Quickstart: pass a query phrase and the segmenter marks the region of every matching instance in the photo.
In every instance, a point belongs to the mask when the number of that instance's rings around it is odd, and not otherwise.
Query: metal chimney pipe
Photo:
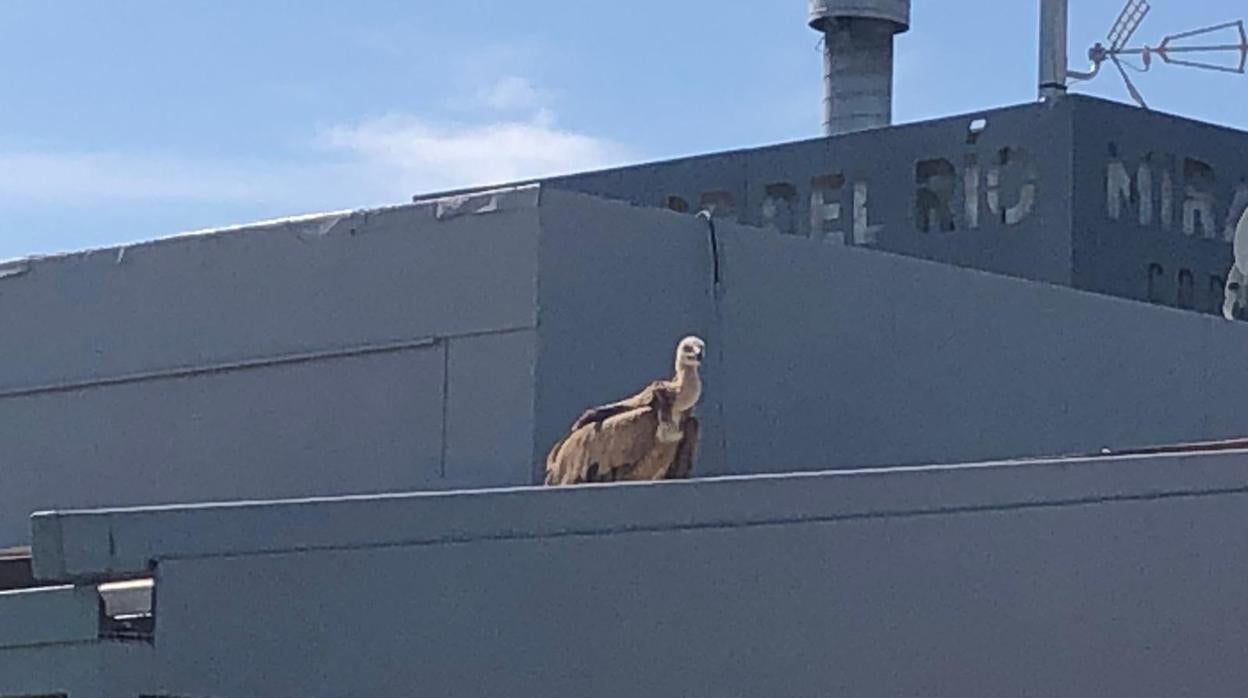
[[[809,0],[809,26],[824,34],[824,133],[829,136],[890,125],[892,121],[892,96],[894,57],[894,36],[909,30],[910,0]]]
[[[1039,99],[1044,100],[1053,100],[1066,95],[1068,74],[1068,0],[1041,0],[1040,5],[1039,85]]]

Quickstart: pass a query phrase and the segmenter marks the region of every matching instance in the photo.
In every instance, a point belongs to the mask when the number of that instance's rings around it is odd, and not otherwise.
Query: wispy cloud
[[[322,142],[331,147],[350,151],[360,162],[396,178],[406,190],[415,190],[485,184],[570,172],[624,162],[629,156],[627,148],[604,139],[558,128],[549,112],[542,111],[529,120],[499,121],[472,125],[456,124],[437,124],[411,115],[393,114],[352,124],[333,126],[322,135]]]
[[[371,205],[406,201],[411,195],[438,189],[485,184],[570,172],[625,162],[633,156],[629,149],[610,140],[558,126],[550,95],[523,77],[509,76],[455,97],[459,108],[451,119],[396,112],[327,126],[311,136],[301,161],[218,159],[118,152],[86,153],[0,151],[0,200],[47,201],[181,201],[270,204],[303,210]]]
[[[623,163],[635,157],[628,147],[611,140],[558,125],[553,93],[535,85],[533,81],[518,75],[505,75],[485,84],[450,96],[445,102],[456,118],[440,119],[405,113],[393,113],[330,126],[319,134],[318,143],[326,148],[349,154],[353,161],[371,169],[407,195],[423,191],[502,182],[578,171]]]

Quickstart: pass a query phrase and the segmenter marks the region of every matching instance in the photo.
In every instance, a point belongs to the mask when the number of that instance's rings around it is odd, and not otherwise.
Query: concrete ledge
[[[152,663],[153,647],[147,643],[104,641],[63,645],[5,648],[0,654],[0,694],[6,697],[51,698],[136,698],[140,696],[161,696],[167,694],[152,687],[156,667]]]
[[[24,590],[0,592],[0,649],[40,645],[90,642],[98,639],[100,610],[99,595],[94,587],[57,586]]]
[[[38,513],[32,517],[35,577],[50,581],[98,581],[145,574],[160,560],[168,559],[504,539],[595,535],[632,531],[763,526],[785,523],[879,517],[909,517],[964,511],[1063,506],[1248,492],[1248,450],[1227,452],[991,463],[973,465],[738,477],[677,482],[605,485],[560,489],[517,488],[511,489]]]

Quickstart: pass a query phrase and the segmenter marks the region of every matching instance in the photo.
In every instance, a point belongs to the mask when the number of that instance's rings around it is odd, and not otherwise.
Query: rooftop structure
[[[1248,414],[1241,407],[1248,325],[1220,318],[1234,222],[1248,205],[1248,133],[1072,95],[897,127],[886,123],[813,140],[463,191],[422,194],[399,206],[310,216],[0,265],[0,314],[7,319],[0,374],[0,697],[164,697],[400,695],[617,696],[901,695],[1234,696],[1248,677],[1243,520],[1248,499]],[[692,481],[537,488],[546,451],[584,407],[631,391],[668,369],[674,341],[691,332],[707,339],[699,451]],[[811,3],[817,29],[849,36],[908,23],[908,3]]]
[[[828,136],[891,125],[894,64],[894,36],[909,29],[910,0],[809,0],[809,25],[823,35],[824,75],[824,134]]]

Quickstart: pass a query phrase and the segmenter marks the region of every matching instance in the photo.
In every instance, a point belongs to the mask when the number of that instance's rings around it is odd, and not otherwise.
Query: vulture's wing
[[[671,467],[668,471],[667,479],[686,479],[690,477],[696,455],[699,436],[699,422],[696,417],[690,415],[685,420],[683,426],[684,435],[675,456]]]
[[[578,429],[588,424],[600,424],[611,417],[636,409],[653,406],[657,400],[663,405],[671,404],[671,388],[665,381],[655,381],[636,394],[626,399],[616,402],[591,408],[585,411],[571,426],[570,431],[574,432]]]
[[[592,482],[609,482],[619,480],[644,457],[655,445],[658,414],[654,408],[644,407],[613,415],[596,424],[587,424],[576,429],[553,447],[547,459],[546,485],[563,485]]]

